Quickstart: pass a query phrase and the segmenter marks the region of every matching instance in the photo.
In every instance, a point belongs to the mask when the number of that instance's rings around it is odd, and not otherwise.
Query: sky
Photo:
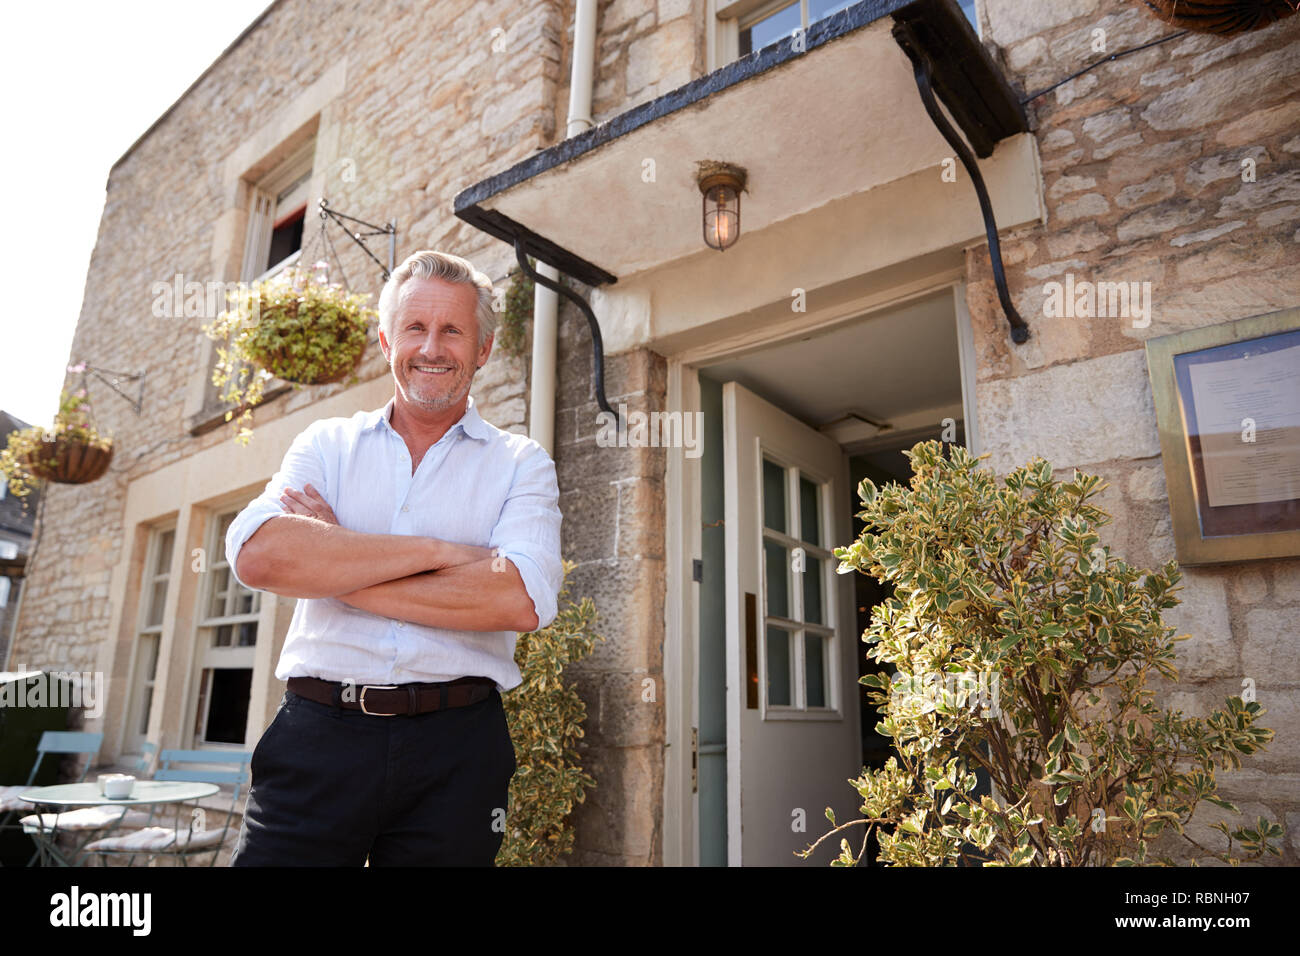
[[[0,318],[0,408],[31,425],[51,426],[67,366],[82,359],[103,366],[92,356],[69,355],[105,197],[105,187],[111,166],[265,8],[271,0],[64,0],[53,7],[42,3],[6,4],[4,56],[0,57],[0,111],[6,143],[0,151],[0,180],[5,186],[4,225],[0,232],[0,275],[8,304]],[[92,377],[90,386],[97,405],[120,400]]]

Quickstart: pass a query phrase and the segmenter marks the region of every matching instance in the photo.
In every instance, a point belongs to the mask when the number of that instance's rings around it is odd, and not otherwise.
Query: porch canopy
[[[942,164],[955,153],[925,111],[911,63],[894,34],[899,32],[932,63],[934,92],[977,156],[990,157],[999,142],[1028,130],[1020,100],[952,0],[865,0],[810,26],[804,37],[791,36],[563,141],[463,190],[453,202],[457,217],[513,246],[520,240],[527,253],[590,286],[606,285],[705,251],[697,170],[699,161],[721,161],[746,168],[749,182],[742,196],[739,248],[747,236],[781,221]],[[1041,206],[1032,137],[1025,136],[1012,163],[1001,163],[1004,182],[989,181],[995,211],[1014,206],[1009,225],[1032,218]],[[965,173],[949,189],[971,240],[985,232]]]

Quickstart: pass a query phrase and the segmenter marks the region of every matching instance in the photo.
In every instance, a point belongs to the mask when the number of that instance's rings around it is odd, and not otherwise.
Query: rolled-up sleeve
[[[270,518],[287,513],[279,499],[287,487],[301,491],[308,482],[329,501],[329,491],[326,486],[324,463],[315,441],[315,428],[310,426],[295,438],[285,455],[280,467],[259,496],[249,503],[233,520],[225,535],[225,552],[231,574],[240,585],[250,590],[265,590],[251,587],[237,577],[236,568],[239,552],[250,537]]]
[[[518,570],[537,615],[539,629],[548,626],[558,614],[558,595],[563,583],[560,537],[562,518],[558,503],[558,485],[554,463],[539,446],[532,455],[520,462],[507,499],[492,533],[489,545],[496,555],[510,560]]]

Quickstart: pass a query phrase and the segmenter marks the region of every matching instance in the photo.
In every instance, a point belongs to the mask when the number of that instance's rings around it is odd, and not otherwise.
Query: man
[[[298,435],[266,489],[231,524],[225,542],[229,565],[243,585],[298,599],[275,674],[289,689],[251,757],[252,786],[232,865],[467,865],[492,865],[503,838],[508,785],[517,764],[499,693],[522,683],[513,655],[517,636],[552,622],[562,577],[558,491],[553,462],[539,444],[484,423],[468,395],[473,377],[489,357],[495,325],[491,282],[463,258],[423,250],[410,256],[391,276],[379,299],[381,349],[391,366],[396,392],[384,409],[317,421]]]

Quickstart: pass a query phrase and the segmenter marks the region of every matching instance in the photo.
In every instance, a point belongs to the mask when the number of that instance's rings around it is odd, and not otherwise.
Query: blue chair
[[[97,835],[107,836],[118,830],[128,830],[146,826],[152,821],[149,812],[128,806],[105,805],[86,807],[55,813],[30,814],[19,821],[27,834],[54,830],[86,834],[80,843],[74,847],[71,856],[75,860],[88,842]],[[142,745],[142,753],[132,768],[137,779],[146,779],[151,771],[158,747],[151,742]]]
[[[195,750],[163,750],[160,756],[160,768],[153,777],[159,781],[197,782],[232,785],[231,799],[221,830],[207,828],[204,822],[206,815],[195,800],[187,823],[182,824],[180,817],[181,804],[176,804],[176,820],[173,826],[148,826],[129,834],[95,840],[86,847],[87,854],[100,854],[105,866],[109,854],[130,854],[126,865],[131,866],[136,856],[146,854],[150,866],[157,857],[176,857],[182,866],[187,866],[189,857],[204,853],[212,853],[208,866],[214,865],[230,829],[242,786],[250,780],[251,752]],[[230,764],[232,769],[182,769],[183,764]]]
[[[65,755],[74,754],[88,757],[80,775],[75,782],[83,782],[102,744],[103,733],[60,731],[45,731],[38,742],[37,755],[25,784],[19,785],[0,786],[0,831],[20,829],[22,824],[13,822],[14,816],[31,810],[31,805],[19,799],[19,794],[31,789],[46,755],[51,754]]]

